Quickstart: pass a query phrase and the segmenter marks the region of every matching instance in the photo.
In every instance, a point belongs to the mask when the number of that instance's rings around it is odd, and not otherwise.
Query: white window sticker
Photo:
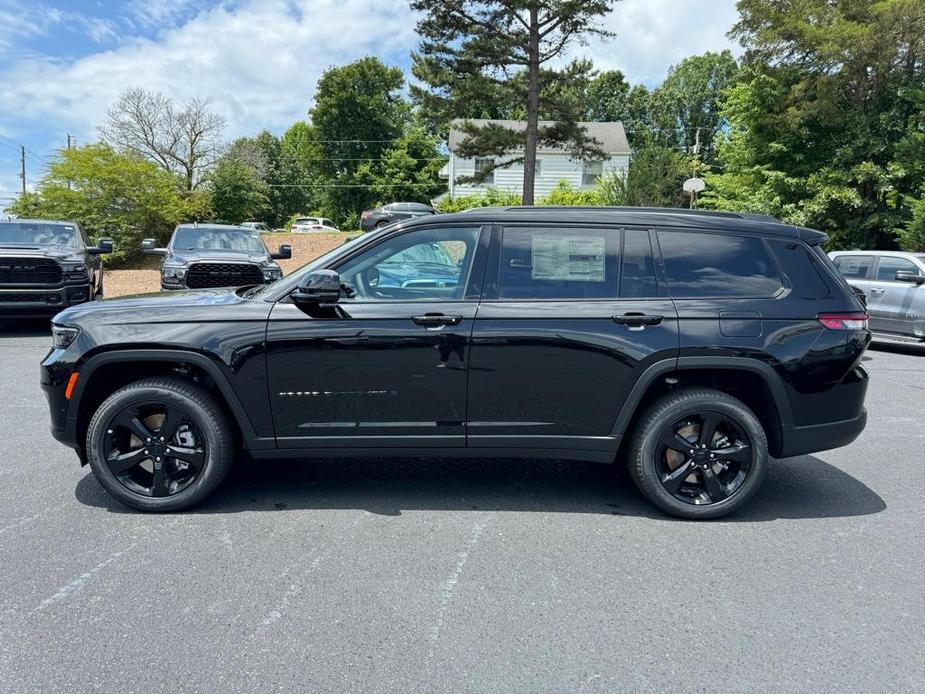
[[[605,282],[605,241],[604,237],[584,236],[534,235],[532,239],[532,280],[543,280]]]

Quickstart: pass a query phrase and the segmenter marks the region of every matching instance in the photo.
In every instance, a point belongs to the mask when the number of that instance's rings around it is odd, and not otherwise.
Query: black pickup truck
[[[96,299],[103,295],[103,276],[100,255],[112,252],[113,245],[110,239],[101,239],[96,247],[92,245],[83,229],[75,222],[24,219],[0,222],[0,317],[49,317],[67,307]]]

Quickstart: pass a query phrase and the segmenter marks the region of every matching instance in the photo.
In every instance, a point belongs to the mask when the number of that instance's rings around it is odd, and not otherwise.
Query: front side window
[[[490,185],[494,183],[494,160],[490,158],[476,158],[474,161],[475,172],[478,176],[481,172],[488,171],[481,183],[485,185]]]
[[[603,161],[594,161],[592,162],[585,162],[583,166],[582,183],[584,185],[595,185],[603,173]]]
[[[594,299],[616,299],[620,232],[611,230],[574,228],[530,228],[508,227],[503,230],[500,259],[499,298],[523,300]]]
[[[839,273],[846,278],[859,280],[867,278],[874,259],[872,256],[845,255],[836,257],[834,261],[835,266]]]
[[[895,281],[897,271],[908,272],[920,277],[922,274],[918,267],[911,261],[903,258],[889,257],[880,257],[878,265],[877,276],[877,281]]]
[[[343,301],[446,301],[463,299],[472,268],[480,227],[448,229],[442,228],[417,230],[387,239],[337,268],[342,282],[348,289]]]
[[[665,266],[670,296],[679,298],[700,297],[770,297],[782,288],[781,279],[762,240],[758,238],[683,231],[658,231],[658,237]]]

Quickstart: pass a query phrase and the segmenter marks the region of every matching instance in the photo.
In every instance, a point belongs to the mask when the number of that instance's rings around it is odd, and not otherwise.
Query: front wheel
[[[124,504],[143,511],[175,511],[188,508],[200,502],[212,493],[229,471],[234,459],[233,437],[226,417],[213,398],[199,387],[176,378],[161,377],[141,380],[119,389],[103,402],[91,419],[86,440],[89,463],[94,474],[104,488]]]
[[[744,403],[721,391],[700,388],[679,391],[662,397],[648,409],[637,426],[631,445],[629,462],[631,474],[637,486],[647,498],[664,511],[675,516],[692,519],[716,518],[728,514],[746,503],[759,487],[767,466],[768,456],[766,435],[758,419]]]

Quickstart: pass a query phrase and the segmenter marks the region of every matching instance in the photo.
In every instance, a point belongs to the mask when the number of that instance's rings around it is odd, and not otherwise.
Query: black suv
[[[66,310],[54,319],[54,347],[42,363],[41,379],[49,400],[54,437],[74,448],[107,490],[126,504],[145,510],[177,510],[201,501],[217,487],[241,449],[254,458],[324,456],[500,456],[565,458],[608,463],[625,460],[641,492],[667,513],[690,518],[719,517],[743,504],[758,488],[771,456],[781,458],[842,446],[854,440],[865,426],[868,376],[860,362],[871,337],[862,305],[820,248],[825,234],[746,215],[637,209],[511,208],[422,218],[355,238],[275,284],[221,292],[199,292],[111,301]],[[412,285],[383,281],[388,266],[405,266],[436,245],[448,259],[425,284],[422,265]],[[449,263],[455,267],[455,281],[446,278]]]
[[[361,230],[365,232],[400,221],[404,221],[419,217],[438,214],[434,208],[426,204],[402,202],[395,202],[370,210],[361,213],[360,224]]]
[[[98,246],[91,245],[86,234],[79,225],[73,222],[21,219],[0,222],[0,317],[49,317],[69,306],[89,301],[103,295],[103,275],[100,255],[112,252],[113,246],[111,239],[100,239]]]
[[[282,270],[275,260],[291,258],[291,246],[283,244],[277,253],[269,253],[257,230],[248,227],[217,224],[180,224],[175,229],[167,248],[158,248],[154,239],[145,239],[142,244],[143,253],[150,255],[164,256],[161,271],[161,286],[162,290],[233,287],[274,282],[282,277]]]

